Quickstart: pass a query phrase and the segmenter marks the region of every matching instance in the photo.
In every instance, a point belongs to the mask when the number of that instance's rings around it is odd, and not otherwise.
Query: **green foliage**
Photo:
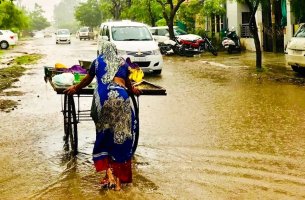
[[[30,18],[30,29],[33,30],[41,30],[46,28],[50,26],[51,25],[46,18],[42,15],[44,12],[41,6],[35,3],[34,11],[30,12],[29,16]]]
[[[161,6],[155,1],[157,0],[133,0],[131,6],[127,7],[123,10],[121,15],[122,19],[130,19],[135,21],[139,21],[150,25],[155,26],[157,21],[162,18]]]
[[[296,22],[301,23],[301,22],[305,22],[305,1],[303,0],[292,0],[291,3],[291,8],[295,15],[296,21]]]
[[[194,32],[195,30],[196,15],[199,13],[203,6],[203,2],[201,1],[192,1],[187,4],[182,4],[177,15],[177,20],[181,21],[182,22],[186,25],[188,33],[189,32]]]
[[[156,22],[156,26],[167,26],[166,21],[163,17],[162,19],[161,19]]]
[[[209,16],[214,15],[221,15],[225,14],[226,11],[224,6],[225,0],[205,0],[203,4],[203,6],[201,10],[202,14],[205,15]]]
[[[2,3],[0,5],[0,29],[9,29],[14,31],[18,31],[22,29],[27,28],[29,25],[29,19],[25,14],[25,12],[21,9],[17,7],[12,3],[8,1],[2,1]]]
[[[102,21],[106,21],[108,19],[117,20],[121,19],[121,14],[124,9],[125,8],[127,7],[127,3],[126,0],[100,0],[100,6],[102,13]]]
[[[89,0],[85,3],[80,3],[80,5],[75,8],[75,13],[74,13],[76,20],[80,22],[80,25],[85,26],[95,27],[100,25],[102,20],[102,14],[101,12],[99,3],[95,0]]]
[[[38,54],[31,54],[29,55],[25,55],[17,57],[14,61],[15,64],[20,65],[29,64],[36,63],[36,61],[40,60],[43,56],[44,55]]]
[[[113,17],[111,11],[112,7],[112,3],[108,0],[109,1],[105,0],[107,1],[100,0],[100,9],[102,13],[102,21],[107,21],[107,19],[113,19]]]

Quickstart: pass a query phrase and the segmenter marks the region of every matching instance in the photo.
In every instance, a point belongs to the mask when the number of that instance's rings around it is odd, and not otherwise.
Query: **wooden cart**
[[[56,93],[63,96],[62,109],[64,124],[64,149],[70,152],[73,156],[77,155],[78,151],[78,131],[77,126],[80,121],[87,121],[91,120],[90,113],[90,109],[84,110],[80,109],[80,99],[86,97],[90,97],[92,98],[95,87],[94,85],[90,85],[82,89],[77,93],[73,95],[68,95],[63,92],[70,86],[57,85],[52,82],[52,77],[56,74],[62,73],[62,71],[56,69],[51,67],[44,67],[45,73],[45,81],[50,83]],[[161,87],[144,80],[141,82],[133,85],[137,87],[142,91],[141,95],[166,95],[166,90]],[[139,116],[139,97],[135,97],[134,95],[130,95],[131,98],[135,107],[136,114],[136,118],[140,117]],[[135,152],[138,144],[139,132],[137,132],[135,136],[135,140],[133,148],[133,153]],[[75,100],[77,100],[77,106],[76,108]]]

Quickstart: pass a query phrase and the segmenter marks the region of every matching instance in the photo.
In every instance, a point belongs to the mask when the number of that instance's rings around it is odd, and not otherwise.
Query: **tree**
[[[29,24],[29,18],[28,18],[23,10],[17,7],[10,1],[2,1],[0,5],[0,29],[8,29],[18,32],[22,29],[27,28]]]
[[[34,11],[30,12],[29,16],[30,18],[30,24],[31,30],[41,30],[46,28],[50,26],[51,25],[49,21],[42,15],[44,12],[44,11],[41,6],[36,3],[35,2]]]
[[[196,17],[200,12],[202,10],[203,6],[204,3],[201,1],[191,1],[187,4],[182,4],[180,8],[179,7],[179,11],[177,14],[177,19],[185,24],[188,32],[195,32],[195,27]]]
[[[106,19],[111,18],[115,20],[119,20],[121,18],[121,14],[123,10],[127,4],[131,4],[131,1],[119,0],[100,0],[102,13],[103,13],[103,19]]]
[[[8,0],[0,0],[0,4],[3,2],[8,1]],[[15,0],[9,0],[11,3]]]
[[[174,39],[175,37],[173,28],[174,24],[174,19],[177,12],[181,5],[185,0],[176,0],[177,4],[175,6],[173,0],[155,0],[161,5],[162,9],[163,16],[165,20],[167,25],[169,28],[169,34],[171,39]]]
[[[156,26],[156,22],[162,18],[161,6],[155,1],[157,0],[133,0],[131,4],[124,8],[123,13],[122,11],[121,17],[133,20],[142,22],[148,24],[152,26]]]
[[[76,7],[74,15],[75,15],[76,20],[80,22],[81,25],[86,26],[95,27],[100,25],[102,20],[102,16],[100,8],[99,2],[95,0],[88,0],[87,3],[80,3],[80,5]]]
[[[296,20],[298,23],[305,22],[305,12],[304,14],[305,6],[305,1],[303,0],[292,0],[291,3],[291,8],[294,13]]]
[[[257,26],[256,19],[255,15],[259,5],[264,6],[270,3],[269,0],[236,0],[241,3],[245,3],[249,9],[250,10],[251,16],[249,22],[249,26],[251,34],[252,33],[254,41],[256,52],[256,68],[261,69],[262,67],[262,53],[261,49],[259,36],[258,34],[258,30]]]

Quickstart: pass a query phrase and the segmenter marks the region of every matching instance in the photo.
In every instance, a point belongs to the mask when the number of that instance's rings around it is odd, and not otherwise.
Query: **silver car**
[[[67,29],[58,29],[55,34],[56,34],[56,44],[62,43],[66,43],[71,44],[71,34],[69,30]]]

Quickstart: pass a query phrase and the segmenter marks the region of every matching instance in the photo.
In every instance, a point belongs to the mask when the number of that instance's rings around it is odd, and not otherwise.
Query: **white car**
[[[16,45],[17,41],[18,41],[18,37],[17,34],[16,34],[9,30],[0,30],[0,48],[2,49],[6,49],[10,46],[12,46]]]
[[[94,40],[94,33],[92,28],[88,27],[84,27],[80,28],[78,32],[78,36],[80,40],[82,39],[86,40],[85,39],[91,40],[90,39]]]
[[[161,26],[157,27],[150,27],[150,30],[154,38],[158,43],[161,42],[167,41],[169,38],[169,30],[168,26]],[[179,26],[174,26],[174,35],[179,38],[185,40],[189,40],[191,41],[201,39],[201,36],[193,34],[189,34],[183,30],[178,27]]]
[[[302,24],[300,24],[299,28],[295,34],[288,43],[285,51],[286,55],[286,61],[289,67],[290,65],[292,69],[297,72],[305,72],[305,23]]]
[[[100,32],[98,38],[98,45],[97,50],[99,55],[100,44],[106,40],[111,42],[116,45],[118,55],[124,58],[130,57],[131,61],[137,63],[141,68],[145,72],[151,72],[156,74],[160,74],[162,70],[163,64],[163,58],[160,52],[158,45],[153,38],[151,33],[148,28],[148,26],[142,23],[134,22],[127,20],[112,22],[106,22],[101,24],[100,28]]]
[[[62,43],[66,43],[71,44],[71,34],[69,30],[67,29],[58,29],[55,34],[56,34],[56,44]]]

